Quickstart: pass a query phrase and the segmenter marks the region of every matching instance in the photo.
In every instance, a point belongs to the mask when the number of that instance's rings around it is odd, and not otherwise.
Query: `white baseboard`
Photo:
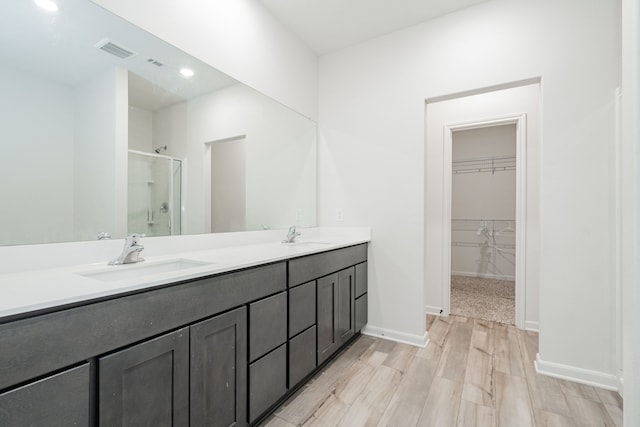
[[[557,363],[542,361],[538,352],[536,356],[535,367],[537,373],[553,377],[593,386],[615,391],[619,391],[619,380],[616,375],[599,372]]]
[[[428,343],[428,335],[426,331],[421,335],[408,334],[403,332],[367,325],[361,332],[364,335],[366,335],[398,342],[424,348]]]
[[[489,279],[500,280],[504,280],[515,281],[515,275],[499,275],[483,273],[454,271],[451,271],[451,275],[454,275],[468,277],[475,277]]]
[[[425,306],[425,314],[434,315],[444,315],[444,313],[442,307],[430,306]]]
[[[624,380],[622,376],[621,375],[618,379],[618,393],[623,399],[624,397]]]
[[[525,321],[525,328],[523,329],[530,331],[539,332],[539,322],[537,321]]]

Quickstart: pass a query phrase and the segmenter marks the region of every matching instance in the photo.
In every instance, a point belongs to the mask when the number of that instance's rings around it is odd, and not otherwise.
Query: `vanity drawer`
[[[0,425],[7,426],[34,426],[73,425],[84,426],[89,425],[90,370],[89,363],[77,367],[34,382],[0,394]]]
[[[367,262],[365,262],[355,266],[355,297],[357,298],[361,296],[367,292],[368,288],[367,281],[368,283],[367,272]]]
[[[297,384],[314,370],[316,366],[316,325],[305,331],[289,341],[289,388],[293,387]]]
[[[249,361],[254,361],[285,342],[287,338],[287,295],[285,291],[280,293],[253,303],[249,305]]]
[[[343,269],[363,262],[367,260],[367,243],[354,246],[348,247],[306,256],[292,259],[289,262],[289,275],[288,286],[292,287],[319,278]]]
[[[316,282],[312,281],[290,289],[289,294],[289,338],[294,336],[316,323]]]
[[[249,420],[252,423],[284,395],[287,391],[286,382],[286,345],[282,345],[275,350],[250,365],[249,370]]]

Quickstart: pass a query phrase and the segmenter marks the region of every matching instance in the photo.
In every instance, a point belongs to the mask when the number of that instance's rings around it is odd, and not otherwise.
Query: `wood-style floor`
[[[494,426],[515,427],[538,426],[622,426],[622,400],[617,393],[537,374],[534,367],[538,338],[537,333],[519,330],[510,325],[453,316],[428,318],[430,343],[423,349],[363,335],[262,424],[269,427],[314,426],[328,427],[391,426],[395,427],[426,426],[444,427],[455,426]]]

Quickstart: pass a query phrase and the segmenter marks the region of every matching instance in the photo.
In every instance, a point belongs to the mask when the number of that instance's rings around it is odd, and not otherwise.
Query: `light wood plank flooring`
[[[622,426],[622,400],[617,393],[536,374],[533,362],[537,351],[538,333],[517,330],[514,326],[456,316],[444,317],[429,317],[428,322],[430,343],[424,349],[365,336],[360,337],[343,353],[286,402],[261,425],[270,427],[389,426],[397,427],[414,426],[503,426],[508,427],[545,426]]]

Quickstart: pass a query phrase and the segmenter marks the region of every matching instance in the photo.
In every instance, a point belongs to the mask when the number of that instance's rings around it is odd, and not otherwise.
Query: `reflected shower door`
[[[159,156],[145,153],[130,151],[128,166],[128,233],[143,233],[149,236],[158,236],[175,235],[181,233],[181,161],[164,156]]]

